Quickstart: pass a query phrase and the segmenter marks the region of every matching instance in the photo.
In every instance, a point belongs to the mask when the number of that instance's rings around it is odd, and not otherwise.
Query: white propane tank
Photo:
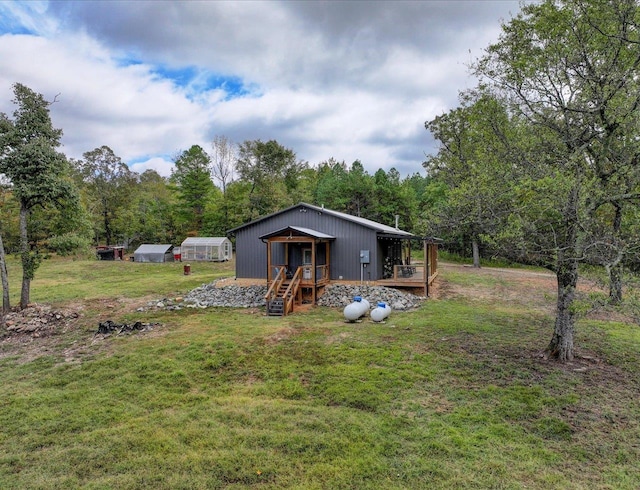
[[[383,302],[378,302],[376,308],[372,310],[370,314],[371,318],[374,322],[381,322],[391,314],[391,308]]]
[[[345,317],[348,321],[353,322],[364,316],[369,311],[370,305],[368,301],[359,296],[355,296],[354,301],[345,307],[343,313]]]

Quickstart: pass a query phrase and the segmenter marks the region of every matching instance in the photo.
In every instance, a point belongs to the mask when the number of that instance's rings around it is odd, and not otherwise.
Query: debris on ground
[[[10,312],[6,315],[4,321],[7,335],[24,334],[29,335],[34,338],[47,336],[64,331],[68,325],[70,321],[77,319],[79,316],[78,312],[66,309],[53,309],[50,305],[30,304],[27,308]]]
[[[138,321],[132,324],[122,323],[121,325],[110,320],[104,322],[100,322],[96,334],[101,334],[105,335],[115,333],[118,335],[125,333],[131,333],[137,331],[145,331],[152,330],[154,326],[161,325],[157,323],[145,323]]]

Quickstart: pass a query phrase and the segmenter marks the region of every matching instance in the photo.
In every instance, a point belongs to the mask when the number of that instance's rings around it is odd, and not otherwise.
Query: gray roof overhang
[[[305,236],[321,240],[335,240],[335,237],[312,229],[302,227],[294,226],[289,226],[263,235],[259,237],[262,241],[263,240],[279,236],[286,236],[289,234],[291,237],[295,233],[296,236]]]

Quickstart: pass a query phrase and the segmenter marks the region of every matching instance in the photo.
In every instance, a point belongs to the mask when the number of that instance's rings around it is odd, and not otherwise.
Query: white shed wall
[[[181,261],[226,261],[232,259],[232,242],[227,238],[205,237],[186,238],[181,245]]]

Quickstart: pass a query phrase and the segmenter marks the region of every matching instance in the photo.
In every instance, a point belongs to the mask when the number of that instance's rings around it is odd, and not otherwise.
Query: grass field
[[[341,311],[321,308],[283,318],[265,317],[260,310],[229,309],[136,311],[149,300],[182,295],[195,286],[232,274],[233,264],[192,264],[192,276],[182,275],[182,264],[148,264],[54,260],[45,262],[33,282],[32,300],[78,310],[82,315],[68,328],[45,338],[13,338],[0,331],[0,488],[183,489],[464,489],[640,489],[640,329],[621,313],[597,312],[579,320],[577,331],[578,358],[570,365],[551,364],[539,356],[552,334],[554,296],[553,277],[529,271],[479,270],[451,265],[442,267],[436,296],[414,312],[394,312],[384,324],[343,322]],[[98,320],[160,322],[152,331],[122,336],[95,336]],[[17,303],[19,267],[11,262],[12,300]]]

